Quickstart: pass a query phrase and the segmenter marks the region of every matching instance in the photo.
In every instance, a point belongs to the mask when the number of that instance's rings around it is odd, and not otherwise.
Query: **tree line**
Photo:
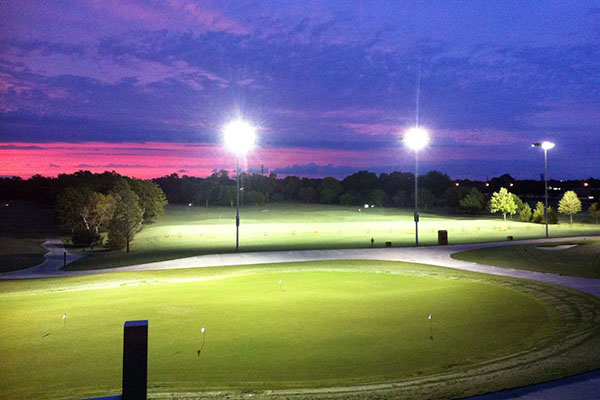
[[[488,206],[491,213],[502,213],[505,221],[508,214],[512,220],[512,216],[518,213],[520,221],[524,222],[545,223],[547,219],[548,224],[558,224],[558,216],[551,205],[545,213],[545,204],[538,200],[533,211],[528,203],[521,200],[516,194],[509,192],[506,188],[502,187],[499,191],[493,193]],[[569,223],[572,224],[574,215],[582,211],[582,202],[574,191],[566,191],[558,203],[558,212],[569,216]],[[589,206],[588,211],[591,216],[595,219],[597,224],[600,217],[600,207],[598,202],[594,202]]]
[[[62,174],[55,178],[35,176],[26,181],[15,179],[6,179],[0,180],[4,200],[19,200],[34,201],[53,205],[58,224],[70,232],[73,244],[78,247],[91,247],[106,243],[110,249],[129,249],[129,245],[134,236],[146,224],[152,223],[157,217],[163,214],[167,199],[161,188],[150,180],[144,180],[125,177],[113,172],[94,174],[88,171],[79,171],[73,174]]]
[[[392,206],[409,209],[414,203],[414,174],[406,172],[397,172],[377,174],[366,171],[359,171],[340,180],[333,177],[313,178],[290,176],[279,178],[274,174],[266,175],[244,173],[240,174],[242,204],[253,205],[276,202],[292,201],[308,203],[339,204],[346,206],[368,204],[379,206]],[[162,188],[171,204],[190,204],[209,206],[235,206],[235,179],[230,177],[228,171],[221,170],[206,178],[198,178],[173,174],[153,180]],[[419,177],[419,189],[418,198],[421,208],[428,209],[448,206],[458,208],[459,202],[468,190],[457,189],[448,175],[437,171],[431,171]]]
[[[173,174],[151,180],[142,180],[125,177],[113,172],[96,173],[81,171],[52,178],[36,175],[26,181],[20,178],[0,178],[0,197],[4,200],[22,200],[48,204],[55,208],[57,219],[61,226],[70,230],[74,244],[87,247],[107,242],[109,248],[129,248],[129,244],[136,232],[162,214],[165,204],[191,204],[207,207],[219,205],[234,207],[236,199],[236,182],[224,169],[204,178],[198,178]],[[411,209],[414,204],[414,174],[408,172],[376,173],[359,171],[340,180],[333,177],[313,178],[290,176],[279,178],[274,174],[267,175],[246,173],[240,175],[241,186],[240,199],[242,204],[251,205],[280,202],[297,202],[331,204],[350,206],[367,204]],[[517,180],[506,174],[486,182],[465,180],[454,181],[446,174],[436,170],[419,176],[418,202],[421,210],[439,210],[464,213],[503,212],[504,218],[518,214],[522,221],[544,222],[543,203],[539,202],[544,193],[543,181]],[[582,209],[582,204],[571,205],[579,200],[575,192],[567,191],[558,205],[558,211],[571,217]],[[564,189],[583,186],[581,181],[549,181],[549,187],[560,185]],[[600,181],[591,178],[585,182],[597,199]],[[593,203],[587,210],[598,220],[598,203]],[[548,213],[549,224],[558,221],[556,214],[550,206]],[[533,211],[528,203],[538,201]]]

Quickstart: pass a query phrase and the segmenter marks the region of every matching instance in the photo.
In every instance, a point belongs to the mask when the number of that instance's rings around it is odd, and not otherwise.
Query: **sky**
[[[539,179],[544,167],[543,151],[530,145],[547,139],[557,144],[548,154],[549,176],[554,179],[581,179],[600,176],[600,1],[519,1],[320,1],[66,0],[56,1],[6,0],[0,11],[0,176],[56,175],[82,169],[99,172],[114,170],[124,175],[146,178],[175,174],[204,177],[219,169],[234,170],[236,157],[223,146],[222,128],[229,121],[242,118],[257,127],[257,146],[240,162],[247,171],[318,177],[333,176],[340,178],[364,168],[374,172],[415,171],[414,152],[402,145],[401,134],[418,122],[430,132],[431,144],[419,153],[419,171],[440,170],[453,178],[483,180],[508,173],[517,178]]]

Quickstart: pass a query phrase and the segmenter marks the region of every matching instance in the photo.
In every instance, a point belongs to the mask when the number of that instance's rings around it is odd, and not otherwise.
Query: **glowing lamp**
[[[410,129],[405,133],[404,137],[404,141],[407,146],[412,149],[416,151],[420,150],[427,146],[429,142],[429,136],[428,132],[423,128],[419,127],[415,127]]]
[[[255,140],[255,128],[246,123],[246,122],[239,120],[228,123],[223,129],[224,139],[225,144],[230,150],[238,155],[243,155],[253,147]]]
[[[544,150],[548,150],[554,148],[555,146],[555,144],[551,142],[546,141],[544,142],[543,142],[541,146]]]
[[[545,141],[543,142],[537,142],[532,144],[532,147],[540,147],[545,150],[547,150],[551,149],[555,147],[555,145],[553,142]]]

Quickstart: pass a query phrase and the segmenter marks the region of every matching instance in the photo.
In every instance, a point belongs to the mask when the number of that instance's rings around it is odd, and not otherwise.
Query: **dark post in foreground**
[[[146,400],[147,396],[147,375],[148,353],[148,320],[140,320],[138,321],[126,321],[124,328],[123,368],[122,397],[123,400]]]

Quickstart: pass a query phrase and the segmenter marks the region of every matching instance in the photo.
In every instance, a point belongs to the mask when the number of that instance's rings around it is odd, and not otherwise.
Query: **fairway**
[[[501,389],[508,385],[547,379],[564,373],[561,362],[570,364],[573,349],[583,349],[577,371],[600,366],[597,359],[586,359],[586,345],[597,343],[599,332],[592,320],[600,315],[598,300],[571,290],[538,283],[406,263],[363,261],[333,261],[304,263],[107,274],[95,276],[0,282],[0,351],[2,358],[1,398],[70,398],[116,393],[120,390],[123,322],[127,320],[149,319],[149,392],[166,397],[174,393],[226,390],[236,393],[280,389],[322,388],[392,382],[435,376],[433,390],[440,395],[452,390],[474,395],[480,386]],[[537,362],[527,373],[512,374],[505,366]],[[455,383],[452,375],[474,370],[472,383]],[[493,376],[486,375],[497,361],[500,365]],[[204,348],[201,328],[207,328]],[[550,362],[554,369],[544,369]]]
[[[573,276],[593,278],[600,278],[600,240],[592,239],[593,240],[559,242],[516,245],[503,247],[494,247],[461,252],[452,254],[453,258],[461,260],[474,262],[501,267],[527,270]]]
[[[415,233],[412,211],[389,208],[378,208],[346,207],[329,205],[285,204],[274,204],[261,207],[245,207],[241,208],[240,249],[245,252],[253,251],[360,248],[370,247],[372,237],[375,247],[384,247],[386,242],[391,242],[394,247],[414,245]],[[235,251],[235,208],[225,207],[204,208],[198,207],[169,206],[155,224],[146,226],[136,236],[131,245],[131,254],[120,251],[109,252],[101,250],[88,252],[89,256],[67,266],[67,270],[108,268],[167,260],[205,254],[226,253]],[[498,241],[505,241],[509,235],[516,239],[540,238],[546,234],[544,225],[503,220],[497,216],[462,217],[422,213],[419,228],[420,243],[426,245],[437,244],[438,230],[447,230],[450,244]],[[600,235],[600,225],[569,224],[550,226],[551,236]]]

